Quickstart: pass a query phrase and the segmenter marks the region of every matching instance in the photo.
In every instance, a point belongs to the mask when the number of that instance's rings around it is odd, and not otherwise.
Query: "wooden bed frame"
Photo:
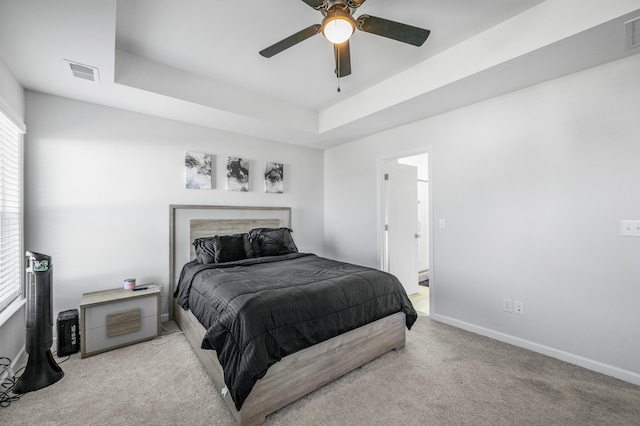
[[[206,331],[192,313],[173,302],[170,306],[174,319],[184,334],[233,415],[241,426],[264,424],[266,416],[339,377],[389,351],[403,348],[405,344],[405,333],[406,321],[404,313],[399,312],[290,355],[270,367],[265,376],[257,382],[239,411],[235,407],[229,393],[222,393],[225,387],[223,370],[214,351],[200,349]],[[245,232],[254,227],[269,225],[274,226],[274,216],[284,214],[285,219],[278,219],[280,226],[290,227],[290,208],[207,206],[181,206],[171,205],[171,220],[170,252],[171,262],[171,296],[181,267],[176,255],[177,238],[185,239],[184,230],[189,227],[188,242],[198,236]],[[184,210],[188,212],[181,225],[176,221],[178,213]],[[195,219],[202,212],[208,217]],[[233,219],[241,215],[242,219]],[[208,214],[217,210],[213,215]]]

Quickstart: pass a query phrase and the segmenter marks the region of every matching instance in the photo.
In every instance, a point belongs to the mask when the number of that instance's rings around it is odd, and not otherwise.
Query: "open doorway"
[[[415,307],[420,313],[429,314],[430,255],[429,180],[429,158],[427,152],[419,154],[386,160],[384,164],[385,174],[385,186],[383,208],[385,220],[385,232],[383,252],[383,258],[386,263],[385,270],[394,274],[401,280]],[[399,220],[401,229],[394,228],[394,212],[400,216]],[[404,177],[394,180],[394,174],[402,173]],[[412,173],[403,173],[407,169],[411,169]]]

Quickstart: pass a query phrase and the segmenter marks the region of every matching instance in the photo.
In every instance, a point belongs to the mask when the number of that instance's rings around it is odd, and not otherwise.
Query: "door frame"
[[[434,240],[434,218],[433,187],[434,189],[433,174],[433,154],[431,145],[427,145],[422,149],[402,150],[394,153],[380,156],[377,157],[376,177],[377,187],[377,242],[378,248],[377,253],[379,270],[385,270],[386,249],[385,244],[386,233],[385,228],[385,213],[387,198],[384,178],[385,162],[400,158],[413,156],[425,153],[428,155],[428,194],[427,194],[429,218],[428,217],[429,241],[429,301],[430,315],[435,312],[435,300],[437,292],[436,268]]]

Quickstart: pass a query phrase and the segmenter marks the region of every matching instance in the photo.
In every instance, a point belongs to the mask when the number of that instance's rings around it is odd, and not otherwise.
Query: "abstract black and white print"
[[[186,187],[188,189],[212,189],[212,155],[206,153],[186,152],[185,157],[185,165]]]
[[[283,193],[283,183],[284,179],[283,172],[283,164],[274,162],[265,162],[265,193]]]
[[[249,191],[249,161],[236,157],[227,157],[227,190],[232,191],[238,191],[245,192]]]

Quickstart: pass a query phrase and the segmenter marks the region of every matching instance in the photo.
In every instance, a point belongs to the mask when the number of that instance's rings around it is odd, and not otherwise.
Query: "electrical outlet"
[[[503,300],[503,310],[507,312],[513,312],[513,310],[512,299],[504,297]]]
[[[514,304],[513,308],[513,312],[520,315],[524,315],[524,302],[520,301],[515,301]]]
[[[640,237],[640,220],[622,220],[620,223],[620,235],[625,236]]]
[[[445,219],[439,219],[439,228],[442,229],[446,229],[446,224]]]

